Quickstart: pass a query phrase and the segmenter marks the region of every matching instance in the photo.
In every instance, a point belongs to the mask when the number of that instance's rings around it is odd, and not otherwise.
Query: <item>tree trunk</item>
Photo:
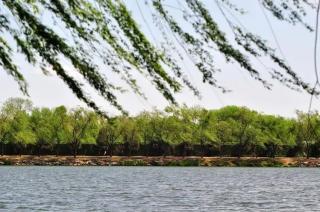
[[[1,156],[5,155],[4,154],[4,144],[5,143],[1,142]]]
[[[306,144],[306,158],[309,159],[310,153],[310,146],[307,142]]]
[[[253,154],[255,158],[257,158],[256,147],[256,145],[254,145],[253,150]]]
[[[147,159],[149,156],[149,147],[147,145],[144,149],[144,153],[145,153]]]
[[[239,143],[237,153],[237,157],[240,159],[242,155],[242,145],[240,144]]]
[[[59,144],[57,144],[55,148],[56,152],[55,150],[56,154],[56,157],[58,157],[59,153]]]
[[[201,140],[201,158],[205,157],[204,156],[204,143],[202,139]]]
[[[277,146],[276,145],[272,145],[272,158],[275,158],[277,150]]]
[[[73,147],[73,155],[75,159],[77,155],[77,146],[75,144]]]
[[[110,146],[109,153],[110,158],[112,158],[113,154],[113,148],[111,147]]]
[[[40,144],[38,147],[38,157],[42,156],[41,155],[41,150],[42,146]]]
[[[223,145],[219,144],[219,157],[221,158],[223,155],[222,146]]]
[[[187,154],[188,152],[188,143],[184,143],[183,146],[183,158],[184,158],[189,155]]]
[[[19,158],[20,157],[22,156],[22,148],[20,144],[18,147]]]
[[[54,149],[52,152],[55,150],[56,154],[56,157],[58,157],[60,153],[59,152],[60,142],[56,142],[56,143],[57,144],[53,145],[53,149]]]

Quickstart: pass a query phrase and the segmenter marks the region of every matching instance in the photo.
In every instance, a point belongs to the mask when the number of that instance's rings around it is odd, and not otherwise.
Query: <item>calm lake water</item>
[[[253,211],[320,211],[320,169],[288,168],[221,168],[135,167],[0,167],[0,211],[112,211]]]

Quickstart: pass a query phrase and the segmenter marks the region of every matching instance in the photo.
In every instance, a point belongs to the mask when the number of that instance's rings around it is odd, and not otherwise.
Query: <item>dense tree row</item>
[[[1,154],[33,154],[37,155],[48,154],[64,154],[111,155],[164,155],[176,155],[185,156],[190,155],[213,156],[267,156],[271,157],[280,156],[320,156],[320,115],[316,112],[310,115],[297,111],[297,119],[291,119],[270,115],[261,114],[244,107],[229,106],[216,110],[208,110],[197,107],[192,108],[182,107],[168,107],[163,111],[144,112],[134,117],[120,116],[106,119],[91,111],[80,108],[69,110],[62,106],[51,109],[45,108],[34,108],[29,100],[13,98],[5,102],[0,109],[0,136]]]

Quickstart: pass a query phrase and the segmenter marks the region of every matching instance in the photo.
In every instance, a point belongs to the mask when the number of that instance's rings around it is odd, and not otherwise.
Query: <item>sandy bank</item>
[[[302,167],[320,167],[320,158],[312,158],[308,159],[304,158],[290,158],[286,157],[268,158],[264,158],[244,157],[240,158],[230,157],[176,157],[172,156],[160,157],[132,156],[133,157],[121,156],[113,156],[112,158],[104,156],[78,156],[75,158],[72,156],[48,156],[50,155],[40,156],[21,155],[23,156],[0,156],[0,165],[5,165],[30,166],[34,165],[45,166],[197,166],[228,167]]]

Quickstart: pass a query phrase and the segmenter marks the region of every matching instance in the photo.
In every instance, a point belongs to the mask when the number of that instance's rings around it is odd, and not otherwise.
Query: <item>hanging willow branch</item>
[[[217,83],[216,74],[221,71],[216,62],[216,53],[221,54],[230,62],[237,63],[255,79],[261,82],[266,88],[270,89],[272,84],[260,76],[260,71],[251,64],[250,58],[268,56],[277,67],[270,71],[273,78],[294,89],[302,89],[309,93],[313,92],[319,94],[315,91],[296,74],[283,58],[276,55],[275,50],[271,47],[259,36],[252,33],[240,25],[228,20],[234,34],[234,42],[229,40],[215,18],[214,12],[210,6],[199,0],[175,0],[182,8],[170,6],[174,1],[162,0],[156,0],[146,1],[148,9],[152,10],[153,21],[147,23],[143,16],[144,23],[139,23],[137,18],[131,13],[125,1],[115,0],[8,0],[0,2],[0,67],[15,79],[18,83],[22,92],[27,94],[27,84],[20,69],[17,64],[16,54],[22,54],[29,63],[35,66],[50,67],[69,87],[77,97],[99,112],[103,113],[91,98],[84,90],[81,80],[85,80],[87,84],[96,90],[104,99],[120,111],[126,112],[118,102],[116,92],[122,92],[123,88],[110,81],[110,71],[120,75],[122,80],[127,83],[136,94],[144,96],[135,78],[135,70],[142,74],[152,81],[159,92],[171,103],[176,103],[174,94],[180,91],[183,86],[189,88],[196,96],[200,96],[200,92],[187,77],[183,62],[188,61],[194,66],[189,69],[199,71],[203,77],[203,82],[220,89],[224,92],[228,90]],[[276,19],[293,24],[300,24],[309,30],[314,30],[304,19],[307,13],[308,8],[314,9],[314,5],[307,0],[258,0],[264,9],[272,14]],[[240,15],[246,13],[245,9],[228,0],[216,0],[220,5],[236,12]],[[153,43],[149,38],[140,28],[141,24],[146,24],[153,37]],[[71,73],[74,69],[83,79],[79,79]],[[66,68],[65,61],[71,62],[72,70]],[[173,8],[180,13],[172,13]],[[139,8],[141,14],[145,12]],[[182,23],[178,16],[182,17]]]

